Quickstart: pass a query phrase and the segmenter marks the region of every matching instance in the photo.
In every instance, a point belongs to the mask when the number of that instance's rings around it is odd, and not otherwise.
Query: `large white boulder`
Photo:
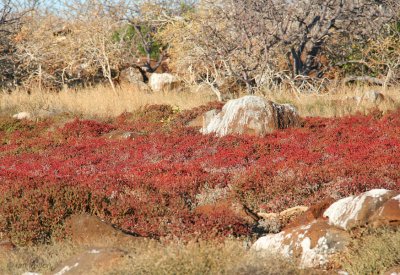
[[[323,216],[328,218],[329,224],[336,226],[345,230],[349,230],[353,228],[366,225],[370,216],[388,200],[397,194],[395,192],[384,189],[374,189],[356,196],[352,196],[341,199],[332,204],[329,208],[325,210]]]
[[[286,104],[277,104],[262,97],[254,96],[245,96],[241,98],[228,101],[223,107],[221,111],[205,121],[206,122],[201,131],[204,134],[214,133],[219,136],[224,136],[230,134],[252,134],[261,136],[271,132],[276,129],[281,129],[293,126],[298,125],[300,121],[297,111],[292,105]]]

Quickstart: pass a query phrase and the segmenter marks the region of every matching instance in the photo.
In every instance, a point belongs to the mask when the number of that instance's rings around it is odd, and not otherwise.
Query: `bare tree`
[[[145,82],[149,81],[146,74],[155,72],[162,65],[164,60],[168,57],[168,43],[162,43],[157,34],[168,24],[181,16],[188,11],[194,8],[196,0],[158,0],[138,1],[122,0],[107,6],[109,9],[114,11],[119,16],[114,19],[128,23],[127,27],[132,29],[135,33],[131,36],[132,48],[136,49],[136,52],[133,52],[134,58],[133,62],[129,62],[128,66],[134,67],[139,70],[142,75]],[[125,13],[116,12],[124,9]]]
[[[320,57],[328,52],[335,52],[330,46],[341,44],[346,46],[376,37],[382,28],[386,24],[399,14],[399,3],[394,0],[383,1],[365,0],[352,1],[346,0],[225,0],[212,1],[202,0],[193,20],[184,23],[181,40],[175,36],[176,45],[182,49],[182,41],[193,45],[185,51],[179,51],[177,59],[185,59],[184,55],[192,57],[186,58],[189,69],[200,77],[206,75],[205,79],[215,79],[219,77],[234,77],[240,83],[245,83],[248,93],[252,93],[256,87],[262,83],[261,79],[269,78],[269,83],[288,79],[295,86],[301,85],[310,79],[322,79],[327,71],[333,64],[324,64]]]
[[[121,27],[121,23],[114,20],[105,9],[103,5],[92,1],[81,1],[69,9],[65,4],[63,18],[48,11],[39,12],[30,18],[30,22],[20,32],[20,40],[17,46],[17,55],[22,64],[29,72],[25,80],[28,85],[34,83],[39,86],[60,88],[64,85],[72,86],[79,84],[97,83],[104,79],[108,81],[110,85],[114,90],[114,81],[130,50],[128,43],[115,35]]]
[[[21,27],[23,17],[35,8],[36,1],[32,2],[28,1],[21,3],[17,1],[9,0],[2,0],[0,3],[0,87],[7,87],[9,88],[18,84],[18,63],[15,57],[15,44],[18,42],[16,36]]]

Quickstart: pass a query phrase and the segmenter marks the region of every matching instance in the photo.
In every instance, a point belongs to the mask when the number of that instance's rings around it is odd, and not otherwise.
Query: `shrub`
[[[340,256],[339,262],[343,265],[343,269],[351,274],[383,274],[383,272],[387,271],[391,268],[396,267],[400,261],[400,248],[398,244],[400,243],[400,231],[397,230],[382,229],[378,230],[372,230],[360,238],[353,241],[348,251],[344,254]]]
[[[100,123],[92,120],[82,120],[76,119],[73,121],[65,124],[63,128],[60,131],[63,136],[67,138],[72,138],[70,137],[78,138],[82,137],[86,138],[91,137],[98,137],[115,129],[115,127],[111,125],[105,124]]]
[[[148,117],[127,114],[107,123],[84,120],[75,120],[57,131],[45,131],[52,123],[36,124],[32,132],[24,128],[8,135],[9,143],[0,148],[0,218],[0,231],[10,236],[19,243],[41,242],[50,238],[60,227],[67,216],[76,212],[90,212],[129,232],[159,238],[164,236],[213,238],[248,235],[251,225],[227,204],[210,204],[209,211],[199,212],[198,208],[203,190],[226,188],[233,203],[242,203],[252,210],[279,211],[298,205],[310,205],[332,196],[336,199],[352,194],[360,193],[373,188],[400,190],[400,139],[400,111],[379,117],[358,115],[336,119],[306,118],[302,128],[280,130],[263,137],[241,136],[229,136],[218,138],[212,135],[201,135],[196,129],[185,127],[177,114],[173,114],[172,119],[160,120],[171,116],[171,108],[159,106],[146,109]],[[133,139],[121,140],[110,139],[103,134],[115,129],[128,129],[136,133]]]

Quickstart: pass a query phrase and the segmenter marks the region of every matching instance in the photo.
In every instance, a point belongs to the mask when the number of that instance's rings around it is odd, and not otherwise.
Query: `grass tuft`
[[[400,265],[400,230],[380,229],[378,230],[372,230],[372,232],[368,232],[365,236],[355,239],[346,253],[340,256],[340,261],[344,270],[351,274],[381,274],[393,267]]]

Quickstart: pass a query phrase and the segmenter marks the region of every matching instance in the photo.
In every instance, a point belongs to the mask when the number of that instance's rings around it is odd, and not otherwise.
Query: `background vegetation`
[[[146,74],[151,74],[167,59],[171,70],[182,78],[186,84],[205,83],[211,87],[220,100],[224,99],[226,82],[232,82],[250,94],[262,88],[275,89],[293,89],[299,92],[321,92],[331,83],[338,80],[348,83],[361,82],[387,87],[398,83],[400,58],[399,47],[399,2],[394,0],[376,1],[367,0],[355,1],[298,0],[291,3],[283,0],[271,1],[243,0],[239,1],[132,1],[126,0],[110,1],[55,1],[52,5],[35,2],[22,6],[11,0],[2,0],[0,31],[5,34],[1,38],[2,60],[2,78],[0,83],[3,88],[19,86],[60,89],[66,87],[86,86],[105,81],[114,89],[123,70],[132,67]]]

